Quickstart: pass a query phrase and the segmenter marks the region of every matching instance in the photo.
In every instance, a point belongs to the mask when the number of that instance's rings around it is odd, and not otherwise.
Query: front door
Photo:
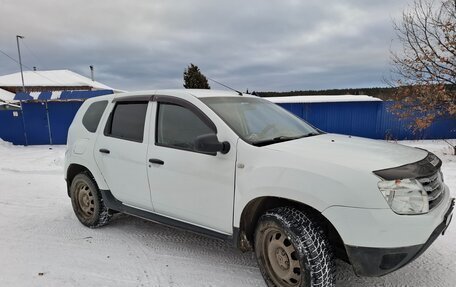
[[[155,106],[156,114],[155,123],[151,128],[150,134],[156,137],[149,140],[148,158],[150,161],[148,171],[150,188],[155,212],[179,220],[187,222],[218,232],[228,234],[232,233],[232,224],[236,151],[235,142],[230,142],[231,150],[226,154],[207,154],[196,151],[194,143],[197,136],[212,133],[217,133],[217,128],[211,120],[193,104],[174,98],[167,99],[158,97]]]

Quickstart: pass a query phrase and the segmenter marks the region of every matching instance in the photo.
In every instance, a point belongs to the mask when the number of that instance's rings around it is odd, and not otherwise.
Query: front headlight
[[[378,187],[393,211],[399,214],[421,214],[429,212],[429,202],[427,193],[419,181],[415,179],[401,179],[403,180],[381,181],[378,183]]]

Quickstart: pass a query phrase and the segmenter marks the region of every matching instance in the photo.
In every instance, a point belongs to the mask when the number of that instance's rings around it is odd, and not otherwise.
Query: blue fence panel
[[[365,137],[377,139],[396,139],[400,140],[411,139],[433,139],[456,138],[456,118],[439,118],[428,128],[421,131],[414,131],[412,127],[413,125],[413,119],[402,119],[395,115],[390,109],[394,102],[339,102],[335,103],[283,103],[279,105],[307,121],[314,126],[327,132],[345,134]]]
[[[441,138],[454,139],[456,138],[456,118],[446,117],[442,117],[444,118],[437,119],[426,132],[427,132],[425,136],[428,138],[437,139]]]
[[[27,143],[31,145],[37,145],[50,144],[49,128],[45,102],[33,102],[28,103],[23,103],[22,105],[24,121],[26,135],[27,137]]]
[[[328,132],[335,133],[346,134],[376,138],[376,123],[377,113],[379,102],[340,102],[338,103],[310,103],[288,104],[281,104],[281,106],[319,128]]]
[[[71,124],[76,113],[82,104],[82,102],[48,102],[49,121],[50,121],[52,141],[53,144],[67,144],[67,135],[69,127]]]
[[[54,94],[53,100],[62,99],[62,100],[77,99],[84,99],[111,94],[113,94],[113,90],[79,90],[73,91],[61,91],[60,92],[56,91],[54,93],[50,91],[43,91],[38,94],[33,92],[33,97],[30,92],[19,92],[15,94],[14,100],[21,101],[28,101],[39,100],[43,101],[47,100],[51,100],[52,95]]]
[[[456,118],[445,117],[437,118],[431,125],[431,126],[423,130],[418,131],[414,131],[413,128],[414,123],[412,118],[402,119],[396,115],[391,111],[391,107],[395,102],[386,101],[388,102],[382,102],[381,109],[379,109],[377,120],[377,128],[378,138],[385,139],[413,140],[414,139],[441,139],[456,138]]]
[[[0,110],[0,138],[5,141],[11,142],[17,145],[25,145],[26,141],[24,133],[24,128],[22,115],[22,111],[18,110]]]
[[[381,139],[410,139],[414,138],[411,131],[413,122],[411,119],[402,119],[393,113],[390,109],[394,102],[383,102],[377,113],[377,126],[376,128],[377,134],[376,138]]]
[[[419,132],[414,132],[410,127],[414,121],[401,119],[388,110],[394,102],[339,102],[337,103],[284,103],[280,105],[318,128],[328,132],[346,134],[379,139],[431,139],[456,138],[456,118],[439,118],[428,128]],[[49,129],[52,137],[52,144],[66,144],[68,129],[74,117],[82,102],[78,101],[62,101],[60,102],[23,102],[21,111],[14,111],[10,110],[0,111],[0,138],[18,144],[25,144],[34,145],[51,143]]]

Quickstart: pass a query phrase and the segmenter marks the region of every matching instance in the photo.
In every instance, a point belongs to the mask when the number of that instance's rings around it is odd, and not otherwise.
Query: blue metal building
[[[456,118],[444,117],[439,118],[429,127],[421,131],[414,131],[412,127],[414,123],[412,119],[402,119],[391,112],[392,101],[382,101],[378,99],[366,96],[345,95],[343,96],[310,96],[282,97],[266,98],[269,100],[278,104],[298,116],[304,119],[316,127],[328,132],[352,135],[377,139],[395,139],[399,140],[426,139],[441,139],[456,138]]]

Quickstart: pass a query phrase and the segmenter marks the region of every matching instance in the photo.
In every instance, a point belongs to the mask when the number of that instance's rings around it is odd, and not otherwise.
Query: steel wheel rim
[[[265,233],[263,244],[263,253],[265,256],[265,265],[267,270],[275,284],[279,286],[299,286],[301,282],[301,275],[303,271],[300,264],[296,251],[288,236],[285,235],[283,231],[275,228],[270,228]]]
[[[85,183],[82,182],[76,185],[76,200],[78,207],[79,213],[83,218],[88,219],[92,218],[93,215],[95,211],[95,199],[93,195],[93,193],[89,186]]]

